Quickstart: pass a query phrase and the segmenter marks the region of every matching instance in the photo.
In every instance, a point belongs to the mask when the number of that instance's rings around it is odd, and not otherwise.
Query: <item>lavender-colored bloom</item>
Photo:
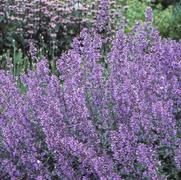
[[[135,172],[134,171],[134,162],[136,158],[135,155],[137,144],[136,142],[137,140],[133,133],[123,124],[121,124],[120,123],[118,132],[112,132],[111,135],[111,147],[114,154],[113,153],[114,159],[115,159],[121,164],[122,168],[122,170],[126,172],[127,174]]]
[[[94,126],[92,124],[89,113],[87,106],[86,108],[85,85],[85,81],[84,72],[85,71],[80,68],[84,68],[81,63],[81,56],[75,52],[74,51],[70,51],[61,58],[58,66],[64,82],[63,89],[64,87],[64,99],[67,113],[67,117],[71,128],[73,132],[77,133],[78,137],[82,137],[83,142],[84,141],[88,141],[89,143],[98,141],[98,138],[96,134]],[[63,78],[65,77],[66,79]]]
[[[30,77],[23,77],[23,81],[25,82],[29,89],[27,94],[29,101],[29,105],[34,113],[35,121],[38,121],[45,135],[45,140],[48,147],[50,151],[52,151],[57,161],[57,171],[60,171],[61,174],[68,178],[77,177],[70,163],[70,158],[68,154],[61,149],[60,143],[60,139],[69,134],[69,129],[63,119],[64,115],[63,108],[64,104],[59,82],[55,76],[48,76],[49,69],[48,71],[46,60],[41,60],[37,65],[37,71],[32,73]]]
[[[35,139],[33,131],[33,125],[30,120],[29,117],[28,111],[28,107],[23,95],[21,95],[20,91],[11,77],[10,75],[8,80],[2,84],[0,91],[4,99],[3,103],[3,107],[2,113],[3,123],[1,127],[1,131],[3,139],[3,142],[2,142],[4,146],[7,151],[13,158],[18,157],[22,165],[24,165],[25,173],[27,170],[27,174],[31,177],[36,177],[37,173],[38,173],[42,172],[45,176],[47,170],[43,168],[42,163],[42,162],[37,159],[38,153],[38,148]],[[5,89],[3,88],[9,89],[9,91],[4,91]],[[6,102],[6,98],[8,98],[8,102]]]
[[[36,61],[37,57],[37,48],[36,48],[34,43],[32,42],[30,42],[29,47],[29,53],[31,57],[31,59]]]
[[[84,144],[80,143],[74,139],[72,138],[65,138],[61,140],[62,145],[71,153],[79,158],[81,163],[86,167],[86,166],[90,166],[90,167],[92,170],[92,172],[97,174],[100,179],[122,179],[114,172],[113,167],[113,163],[110,158],[109,159],[106,155],[102,155],[100,156],[91,148],[86,147]]]
[[[109,2],[110,4],[109,0],[100,0],[99,3],[99,7],[96,19],[95,25],[98,31],[101,32],[107,30],[108,30],[109,24]]]
[[[146,169],[143,174],[144,177],[151,178],[157,180],[155,179],[159,179],[158,168],[158,167],[160,163],[157,159],[156,156],[155,152],[152,148],[147,146],[143,144],[140,144],[137,149],[136,154],[137,154],[137,158],[138,162],[142,164],[145,169]]]
[[[175,160],[176,166],[179,171],[181,170],[181,145],[179,140],[178,142],[178,146],[175,152]]]
[[[2,163],[2,164],[6,171],[8,173],[12,180],[15,180],[20,178],[21,177],[20,173],[17,169],[15,165],[9,160],[4,160]]]
[[[153,13],[151,8],[149,8],[151,7],[147,8],[145,16],[147,22],[152,22],[153,20]]]
[[[171,141],[174,141],[173,137],[176,137],[176,123],[173,116],[171,112],[172,112],[172,108],[173,106],[172,102],[169,102],[169,101],[165,103],[157,101],[154,105],[153,103],[153,114],[155,117],[155,114],[158,120],[155,123],[157,127],[155,130],[161,133],[159,134],[163,136],[162,143],[165,144],[170,145],[174,142]],[[166,122],[165,120],[166,118]]]

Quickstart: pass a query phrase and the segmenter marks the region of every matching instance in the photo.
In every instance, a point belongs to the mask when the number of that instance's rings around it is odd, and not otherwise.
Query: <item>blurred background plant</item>
[[[166,0],[159,0],[161,1],[155,0],[140,1],[138,0],[128,0],[127,3],[127,8],[124,13],[125,18],[126,16],[127,24],[127,31],[131,31],[130,30],[133,26],[135,22],[136,21],[140,19],[140,20],[144,20],[144,13],[147,7],[150,6],[153,8],[154,18],[154,24],[158,29],[162,37],[175,39],[177,40],[181,38],[181,1],[179,0],[170,0],[172,1]]]

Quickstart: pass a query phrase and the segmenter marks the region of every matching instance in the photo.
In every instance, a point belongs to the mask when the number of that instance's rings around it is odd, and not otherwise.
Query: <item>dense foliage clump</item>
[[[85,179],[111,179],[115,180],[126,179],[178,179],[181,171],[181,134],[180,103],[181,43],[174,40],[162,39],[157,31],[152,25],[153,19],[151,9],[147,9],[145,24],[138,21],[130,33],[125,34],[122,27],[117,31],[114,40],[106,39],[95,30],[83,29],[78,37],[73,40],[72,47],[58,59],[56,67],[58,71],[58,75],[52,75],[49,70],[47,58],[43,57],[37,61],[36,70],[30,70],[25,74],[13,76],[11,63],[6,70],[0,71],[0,167],[0,179]],[[107,55],[103,54],[102,49],[105,44],[111,41],[111,50]]]

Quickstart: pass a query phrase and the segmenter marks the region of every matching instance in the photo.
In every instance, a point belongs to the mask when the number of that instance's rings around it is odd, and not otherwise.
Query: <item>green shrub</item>
[[[180,39],[181,37],[181,3],[177,3],[173,5],[171,5],[166,8],[165,8],[160,4],[153,5],[150,1],[142,1],[142,2],[138,0],[128,0],[127,3],[127,10],[125,10],[124,14],[126,18],[127,22],[127,26],[126,30],[129,31],[131,30],[136,20],[144,20],[144,13],[146,9],[148,6],[152,6],[153,7],[154,19],[154,24],[158,29],[162,37],[169,37],[173,39]]]

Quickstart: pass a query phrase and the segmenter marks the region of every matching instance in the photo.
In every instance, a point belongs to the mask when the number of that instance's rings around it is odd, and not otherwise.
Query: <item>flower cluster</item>
[[[178,118],[180,103],[181,41],[161,39],[157,31],[152,25],[152,14],[149,8],[146,16],[148,20],[144,23],[137,22],[132,32],[125,34],[123,29],[118,30],[112,43],[112,47],[106,58],[107,67],[102,59],[101,49],[104,41],[97,32],[83,29],[78,37],[74,39],[71,49],[66,52],[58,59],[57,64],[58,75],[51,75],[46,58],[39,59],[35,70],[29,70],[27,74],[21,75],[18,81],[7,71],[0,71],[0,169],[3,173],[3,178],[20,179],[83,179],[87,180],[92,179],[111,179],[115,180],[128,179],[155,179],[177,178],[180,172],[181,161],[180,154],[181,150],[180,141],[180,119]]]
[[[107,28],[108,30],[109,20],[109,0],[102,0],[98,3],[100,3],[99,6],[99,10],[97,15],[96,22],[97,29],[100,33],[102,31],[106,31]]]

